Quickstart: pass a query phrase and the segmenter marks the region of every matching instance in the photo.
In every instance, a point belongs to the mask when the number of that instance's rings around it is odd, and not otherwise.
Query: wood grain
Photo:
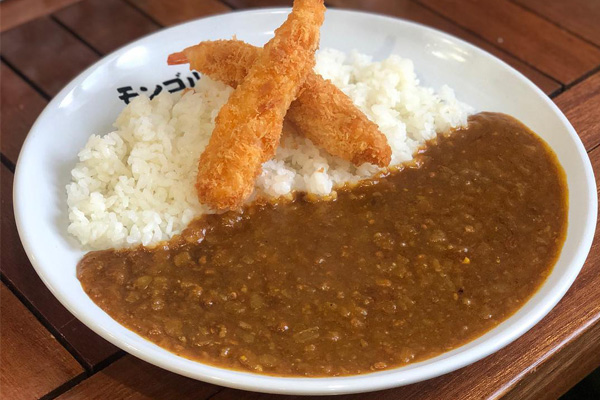
[[[129,355],[120,359],[104,369],[57,398],[61,400],[100,400],[109,399],[114,400],[125,399],[129,400],[142,399],[172,399],[183,400],[188,399],[201,400],[206,399],[218,391],[219,387],[180,376],[166,371]]]
[[[19,152],[23,142],[33,123],[48,102],[45,99],[4,63],[0,64],[0,73],[1,77],[0,82],[0,147],[2,154],[8,158],[13,164],[16,163]]]
[[[46,15],[66,6],[81,0],[4,0],[0,5],[0,32],[8,30],[42,16]]]
[[[53,16],[74,32],[87,43],[96,49],[99,53],[106,54],[142,36],[157,30],[159,26],[123,0],[84,0],[61,10]]]
[[[81,71],[99,58],[95,52],[54,21],[47,17],[42,17],[1,34],[1,53],[6,60],[48,95],[53,96]]]
[[[166,0],[127,0],[132,4],[145,13],[158,23],[164,26],[168,26],[190,20],[215,14],[223,13],[229,11],[230,7],[217,0],[204,0],[200,1],[194,0],[180,0],[176,1]]]
[[[600,14],[600,2],[595,0],[514,0],[517,3],[546,18],[551,21],[560,26],[599,46],[600,46],[600,23],[597,18]]]
[[[588,150],[600,144],[600,119],[597,114],[600,109],[600,72],[593,75],[555,98],[556,103],[570,121],[581,138],[585,146]]]
[[[55,325],[59,327],[69,322],[74,317],[66,310],[60,304],[43,284],[30,264],[19,239],[14,218],[12,198],[13,174],[2,164],[1,169],[1,190],[0,194],[1,202],[1,231],[2,237],[0,257],[2,261],[0,267],[3,277],[11,286],[16,288],[23,298],[43,315],[53,321]]]
[[[600,65],[600,49],[584,41],[543,18],[507,0],[484,1],[474,0],[418,0],[423,4],[453,20],[458,24],[474,32],[489,41],[556,79],[564,84],[569,84]]]
[[[507,392],[503,394],[502,400],[552,400],[557,399],[592,372],[600,366],[600,323],[596,322],[590,329],[586,330],[564,347],[548,361],[535,367],[535,373],[526,376]],[[553,381],[552,385],[546,384]]]
[[[16,228],[13,215],[12,196],[13,174],[3,165],[0,166],[1,174],[0,184],[1,210],[2,216],[1,221],[1,259],[0,270],[6,282],[16,289],[22,298],[34,308],[44,322],[66,342],[70,345],[72,349],[88,370],[92,370],[118,353],[118,349],[94,333],[66,310],[44,285],[31,265],[22,247]]]
[[[77,362],[51,335],[19,301],[4,284],[0,284],[0,346],[2,350],[0,354],[0,397],[4,399],[32,399],[39,398],[84,372],[83,368]]]
[[[386,0],[372,0],[368,2],[361,0],[332,0],[327,2],[332,6],[370,11],[389,15],[406,19],[426,25],[443,31],[458,37],[471,43],[487,51],[506,62],[525,75],[541,88],[545,93],[549,95],[560,89],[561,85],[556,81],[529,66],[523,62],[483,40],[462,28],[411,0],[398,0],[393,2]]]

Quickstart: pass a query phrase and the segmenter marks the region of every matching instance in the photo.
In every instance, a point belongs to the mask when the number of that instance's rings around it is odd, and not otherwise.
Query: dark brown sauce
[[[391,368],[435,356],[479,337],[518,310],[544,282],[557,259],[565,237],[567,220],[567,191],[563,171],[547,146],[521,123],[503,114],[483,113],[471,117],[468,128],[440,138],[418,154],[415,165],[351,189],[340,190],[335,201],[311,202],[298,198],[293,202],[249,206],[241,212],[207,216],[192,223],[183,234],[157,247],[91,252],[80,263],[77,275],[88,295],[117,321],[151,341],[179,355],[217,366],[276,375],[301,376],[331,376],[357,374]]]

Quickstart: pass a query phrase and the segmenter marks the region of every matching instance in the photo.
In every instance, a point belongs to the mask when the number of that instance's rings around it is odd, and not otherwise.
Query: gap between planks
[[[89,372],[84,361],[71,345],[68,341],[66,341],[62,334],[51,325],[48,321],[20,292],[5,276],[4,273],[0,273],[0,282],[6,286],[10,291],[44,328],[57,340],[60,345],[68,351],[71,356],[81,365],[85,372]]]

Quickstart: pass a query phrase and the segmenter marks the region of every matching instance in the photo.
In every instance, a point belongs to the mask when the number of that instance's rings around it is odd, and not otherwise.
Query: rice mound
[[[203,76],[194,90],[183,94],[161,94],[152,100],[139,95],[124,109],[115,122],[116,130],[103,136],[92,135],[78,155],[79,161],[71,173],[73,181],[66,187],[70,224],[67,230],[86,247],[95,249],[157,243],[181,232],[194,217],[213,211],[199,203],[194,186],[198,159],[210,139],[216,116],[232,91],[230,87]],[[381,62],[372,62],[370,57],[354,52],[349,55],[330,49],[318,52],[315,71],[331,81],[353,99],[354,103],[385,133],[392,150],[392,166],[410,160],[418,147],[441,132],[467,124],[467,117],[473,112],[472,108],[456,99],[453,90],[444,85],[437,93],[431,88],[420,86],[412,61],[394,55]],[[380,170],[377,166],[366,163],[358,167],[327,153],[302,136],[284,135],[274,158],[264,163],[262,172],[256,182],[255,194],[277,197],[289,195],[296,190],[326,196],[338,186],[370,177]]]

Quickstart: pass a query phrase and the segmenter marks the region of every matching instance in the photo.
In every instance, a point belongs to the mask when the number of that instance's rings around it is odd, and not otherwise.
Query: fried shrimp
[[[296,97],[301,86],[314,65],[314,53],[318,47],[319,37],[319,29],[323,21],[325,8],[322,0],[295,0],[292,11],[285,22],[275,31],[275,35],[266,45],[249,70],[244,80],[236,88],[218,114],[211,138],[200,158],[196,186],[199,201],[217,210],[238,208],[253,190],[255,179],[259,175],[263,161],[273,156],[281,135],[284,117],[291,103]]]
[[[351,99],[333,84],[311,71],[308,75],[299,95],[289,108],[286,119],[293,123],[300,133],[331,154],[349,161],[357,165],[367,162],[384,167],[390,163],[391,149],[386,138],[379,130],[376,124],[371,121],[353,104]],[[251,67],[261,54],[262,49],[237,40],[204,41],[197,45],[189,47],[178,53],[171,54],[168,59],[168,64],[179,64],[190,63],[190,68],[198,71],[235,88],[243,81]]]

